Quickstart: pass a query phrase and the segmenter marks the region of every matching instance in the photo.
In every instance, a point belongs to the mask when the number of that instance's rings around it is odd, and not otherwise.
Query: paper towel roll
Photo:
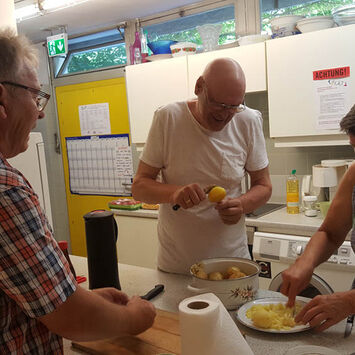
[[[313,181],[313,185],[317,187],[330,187],[337,186],[338,182],[337,177],[337,172],[336,168],[330,167],[324,167],[320,165],[315,165],[312,167]]]
[[[230,355],[234,354],[243,355],[253,355],[252,351],[240,332],[238,328],[221,302],[213,293],[208,293],[184,299],[179,305],[179,312],[182,352],[182,355]]]

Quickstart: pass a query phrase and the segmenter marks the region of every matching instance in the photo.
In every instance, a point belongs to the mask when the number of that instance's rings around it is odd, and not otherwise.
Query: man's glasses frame
[[[204,84],[204,89],[206,96],[208,106],[209,106],[215,110],[220,110],[218,111],[226,110],[231,111],[235,113],[239,113],[244,111],[246,109],[245,102],[243,99],[243,103],[238,105],[230,105],[216,102],[210,99],[208,95],[208,89],[206,84]]]
[[[4,84],[22,88],[31,92],[35,94],[36,96],[36,102],[37,108],[39,112],[43,111],[50,97],[50,95],[38,89],[33,88],[20,84],[8,81],[2,81],[0,84]]]

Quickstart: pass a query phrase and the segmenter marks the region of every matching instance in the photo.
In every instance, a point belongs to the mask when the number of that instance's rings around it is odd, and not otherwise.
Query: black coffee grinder
[[[117,237],[117,226],[112,212],[104,210],[94,210],[84,215],[86,236],[86,238],[89,285],[89,289],[93,289],[107,287],[113,287],[119,290],[121,290],[119,279],[116,247]]]

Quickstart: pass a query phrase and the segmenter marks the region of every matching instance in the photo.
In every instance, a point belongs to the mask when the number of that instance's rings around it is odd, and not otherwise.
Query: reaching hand
[[[180,188],[175,191],[172,198],[173,204],[177,204],[181,206],[182,208],[187,209],[193,207],[198,204],[205,199],[206,199],[206,195],[202,188],[197,184],[195,183],[193,184],[186,185]]]
[[[287,306],[291,308],[294,304],[296,296],[304,289],[306,288],[310,281],[312,277],[313,272],[313,268],[309,267],[306,263],[301,261],[301,259],[298,259],[295,264],[291,265],[289,268],[282,272],[283,283],[281,287],[280,292],[288,297],[288,301]]]
[[[223,223],[230,225],[238,223],[242,215],[244,214],[241,200],[237,198],[235,199],[227,198],[229,199],[225,199],[220,202],[216,204],[215,208],[218,212],[220,217],[221,218]]]
[[[156,313],[154,305],[150,302],[142,299],[138,296],[134,296],[127,302],[127,308],[130,313],[130,324],[128,328],[129,330],[129,334],[135,335],[140,333],[151,327],[155,319]]]
[[[91,291],[102,297],[108,301],[114,303],[124,305],[126,305],[129,300],[128,296],[124,293],[120,291],[115,288],[102,288],[98,289],[95,289]]]
[[[316,331],[323,331],[328,328],[345,318],[352,313],[351,303],[349,301],[347,296],[347,292],[340,292],[328,295],[317,296],[310,301],[298,314],[295,319],[296,322],[309,323],[312,327],[316,327]]]

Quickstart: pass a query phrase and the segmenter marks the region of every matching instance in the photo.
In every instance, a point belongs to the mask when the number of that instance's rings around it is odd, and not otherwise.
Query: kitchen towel
[[[254,354],[226,309],[221,302],[218,297],[211,293],[207,293],[185,299],[179,303],[179,317],[181,338],[182,350],[182,355],[194,355],[198,354],[205,355],[231,355],[235,354],[242,355],[252,355]]]

